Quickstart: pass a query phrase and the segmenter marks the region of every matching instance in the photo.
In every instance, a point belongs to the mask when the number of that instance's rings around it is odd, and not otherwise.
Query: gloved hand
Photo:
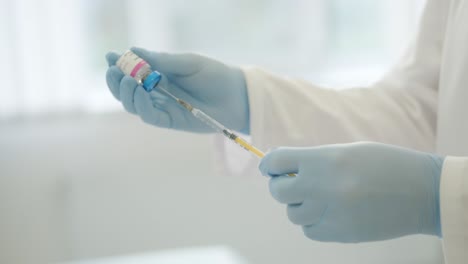
[[[441,170],[444,158],[434,155],[378,143],[353,143],[355,144],[330,145],[308,148],[280,148],[269,153],[261,160],[260,169],[262,174],[271,176],[270,189],[272,196],[281,203],[288,204],[287,213],[291,222],[301,225],[306,236],[313,240],[341,242],[362,242],[388,239],[413,234],[422,234],[441,235],[439,207],[439,186]],[[297,173],[297,177],[284,176],[287,173]]]
[[[160,72],[163,77],[159,85],[161,85],[176,96],[199,108],[233,130],[249,133],[249,112],[248,99],[244,75],[240,69],[226,65],[220,62],[196,54],[173,54],[152,52],[139,48],[131,48],[133,52],[150,64],[153,70]],[[148,93],[132,78],[124,75],[115,64],[120,55],[111,51],[106,56],[109,66],[106,77],[108,86],[116,99],[121,101],[124,107],[128,112],[139,115],[144,122],[161,127],[196,132],[212,132],[213,130],[205,124],[192,116],[189,112],[180,106],[175,101],[156,89]]]

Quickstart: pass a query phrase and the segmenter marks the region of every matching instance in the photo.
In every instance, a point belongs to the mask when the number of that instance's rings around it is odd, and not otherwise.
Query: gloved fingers
[[[174,99],[159,91],[152,90],[149,94],[152,101],[154,107],[166,110],[168,112],[173,116],[179,119],[181,119],[182,118],[184,113],[188,113],[188,111],[187,110],[182,108],[182,106],[177,103]]]
[[[172,128],[172,120],[170,115],[165,109],[157,107],[157,106],[153,101],[150,94],[144,90],[144,88],[139,85],[136,89],[134,99],[134,104],[136,112],[141,118],[144,122],[150,124],[161,127],[168,128]]]
[[[120,57],[122,55],[115,52],[108,52],[106,55],[106,61],[108,62],[108,66],[110,67],[116,64],[117,61]]]
[[[150,91],[150,96],[152,100],[153,104],[155,108],[161,109],[168,113],[171,118],[171,124],[170,128],[177,129],[183,129],[192,126],[191,121],[193,115],[180,105],[172,98],[161,92],[157,90]]]
[[[318,223],[311,225],[306,225],[302,227],[304,235],[310,239],[317,241],[326,242],[352,243],[368,241],[373,241],[366,236],[362,237],[361,238],[360,234],[349,228],[351,227],[341,225],[339,226],[332,222],[326,221],[322,221]]]
[[[163,108],[168,104],[170,100],[174,100],[171,98],[170,98],[164,94],[163,94],[160,92],[153,90],[149,92],[152,103],[154,107],[165,109]]]
[[[321,202],[314,200],[315,201],[306,200],[300,204],[289,204],[287,207],[287,213],[289,220],[293,223],[297,225],[313,225],[317,224],[321,221],[325,214],[327,210],[327,205]]]
[[[122,71],[117,67],[116,66],[112,66],[107,70],[106,77],[106,81],[109,88],[113,96],[118,100],[120,100],[120,83],[124,75]]]
[[[298,187],[298,182],[296,177],[292,177],[284,175],[280,176],[272,177],[269,182],[269,186],[270,192],[274,199],[281,203],[286,204],[301,204],[304,198],[304,193]]]
[[[138,86],[137,82],[131,77],[129,76],[124,76],[121,81],[120,84],[120,98],[123,105],[126,110],[127,111],[131,113],[135,114],[136,112],[134,101],[134,99],[135,91]]]
[[[361,218],[351,213],[341,213],[339,208],[337,214],[337,208],[332,208],[334,205],[325,205],[321,218],[318,222],[311,224],[303,225],[303,231],[305,236],[313,240],[325,242],[353,243],[376,240],[375,234],[381,232],[385,233],[384,227],[374,231],[372,230],[374,227],[372,223],[368,222],[366,218]]]
[[[290,173],[299,173],[300,157],[300,151],[296,148],[278,148],[268,153],[260,162],[259,168],[263,176],[264,175],[275,176],[282,175]]]
[[[134,47],[130,49],[137,55],[143,59],[151,65],[152,69],[160,72],[167,75],[171,75],[184,76],[191,75],[201,70],[202,66],[200,59],[201,56],[193,54],[172,54],[168,53],[158,52],[149,51],[145,49],[137,47]]]
[[[326,223],[317,223],[319,224],[308,225],[302,226],[302,228],[304,235],[308,238],[312,240],[324,242],[338,242],[336,239],[339,237],[334,230],[328,227]]]

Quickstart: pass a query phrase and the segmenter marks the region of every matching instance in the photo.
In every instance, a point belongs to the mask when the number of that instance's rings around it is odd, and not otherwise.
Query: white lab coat
[[[368,140],[403,146],[424,151],[435,152],[448,156],[444,162],[440,190],[441,218],[445,259],[448,264],[468,264],[468,89],[468,1],[460,0],[428,0],[421,22],[419,31],[410,49],[402,61],[380,81],[371,86],[338,91],[330,89],[325,89],[304,81],[280,77],[257,68],[244,68],[250,104],[251,135],[253,144],[262,149],[268,149],[275,146],[309,146],[332,143],[339,143]],[[259,162],[253,159],[250,164]]]

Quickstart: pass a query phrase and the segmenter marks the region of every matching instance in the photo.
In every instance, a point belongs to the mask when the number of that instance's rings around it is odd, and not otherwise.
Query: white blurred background
[[[296,1],[264,0],[185,1],[175,0],[0,0],[0,47],[3,52],[0,75],[0,263],[48,263],[200,246],[225,245],[235,250],[252,263],[441,263],[441,252],[438,240],[421,235],[377,243],[349,245],[319,243],[306,239],[299,228],[288,223],[284,208],[269,196],[266,179],[256,174],[237,176],[221,175],[214,170],[216,159],[211,137],[164,130],[142,124],[138,118],[125,113],[108,91],[105,82],[106,63],[103,57],[108,50],[123,51],[131,46],[140,46],[155,50],[199,52],[233,64],[256,64],[279,73],[294,76],[337,89],[368,84],[378,79],[398,60],[414,33],[424,0],[300,0]]]

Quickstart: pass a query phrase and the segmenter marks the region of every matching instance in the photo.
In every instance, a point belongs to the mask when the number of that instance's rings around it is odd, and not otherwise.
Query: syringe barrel
[[[229,131],[227,128],[217,121],[209,116],[207,114],[200,110],[196,108],[193,108],[191,112],[196,118],[202,121],[217,131],[217,132],[224,133],[225,130]]]
[[[150,91],[158,84],[161,79],[161,74],[156,71],[152,71],[151,66],[144,60],[130,50],[128,50],[117,60],[116,64],[122,71],[126,75],[133,77],[138,83],[144,87],[146,91]]]

